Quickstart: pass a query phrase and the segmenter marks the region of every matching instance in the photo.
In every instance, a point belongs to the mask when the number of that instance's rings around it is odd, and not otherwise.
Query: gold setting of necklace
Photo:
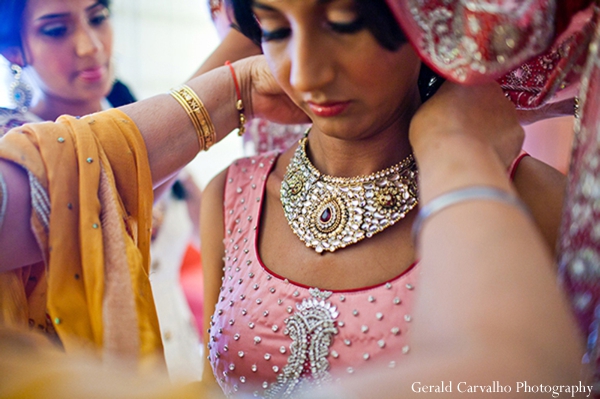
[[[411,154],[399,163],[388,168],[369,175],[349,178],[335,177],[322,174],[312,165],[306,153],[307,137],[303,137],[287,168],[280,190],[280,196],[285,216],[292,230],[306,246],[314,249],[317,253],[332,252],[373,236],[402,219],[417,205],[417,170],[415,160]]]

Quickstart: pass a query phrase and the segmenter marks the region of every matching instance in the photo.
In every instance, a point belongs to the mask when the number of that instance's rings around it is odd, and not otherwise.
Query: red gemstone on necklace
[[[394,205],[394,201],[392,196],[390,195],[386,195],[384,198],[383,206],[387,208],[389,208],[393,206]]]
[[[330,221],[332,216],[331,210],[328,206],[322,213],[320,217],[321,222],[326,223]]]

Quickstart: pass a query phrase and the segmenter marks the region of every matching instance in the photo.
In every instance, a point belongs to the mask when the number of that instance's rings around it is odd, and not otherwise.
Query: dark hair
[[[357,7],[358,14],[363,18],[366,28],[372,33],[381,46],[391,51],[397,50],[403,44],[407,41],[385,0],[355,0]],[[235,19],[241,32],[260,46],[261,41],[261,30],[255,18],[252,9],[252,0],[230,0],[225,3],[233,7]]]
[[[421,101],[424,102],[434,95],[440,87],[446,80],[440,76],[435,72],[428,67],[425,63],[422,63],[421,66],[417,84],[419,90]]]
[[[24,11],[28,0],[0,0],[0,52],[11,47],[22,48],[21,33]],[[109,9],[111,0],[98,0],[98,3],[103,5]]]

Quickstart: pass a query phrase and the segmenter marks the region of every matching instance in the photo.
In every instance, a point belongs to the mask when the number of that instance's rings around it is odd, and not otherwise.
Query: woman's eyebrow
[[[68,17],[70,13],[56,13],[52,14],[46,14],[39,17],[35,20],[44,20],[60,18]],[[86,8],[86,11],[89,11],[95,8],[101,4],[99,1]]]
[[[52,19],[68,17],[69,13],[57,13],[55,14],[48,14],[42,15],[42,16],[37,18],[38,21]]]
[[[85,9],[87,10],[85,11],[90,11],[95,8],[99,6],[100,5],[102,5],[100,1],[98,1]]]

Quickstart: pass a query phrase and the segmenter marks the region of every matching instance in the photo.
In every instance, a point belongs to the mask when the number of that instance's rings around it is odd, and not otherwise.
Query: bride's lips
[[[102,80],[106,73],[106,68],[103,66],[100,66],[96,67],[83,70],[78,73],[80,79],[81,79],[88,82],[94,82]]]
[[[320,104],[309,102],[307,103],[312,112],[316,115],[322,117],[331,117],[339,115],[343,112],[349,107],[350,103],[349,100],[345,102],[340,102],[318,103]]]

